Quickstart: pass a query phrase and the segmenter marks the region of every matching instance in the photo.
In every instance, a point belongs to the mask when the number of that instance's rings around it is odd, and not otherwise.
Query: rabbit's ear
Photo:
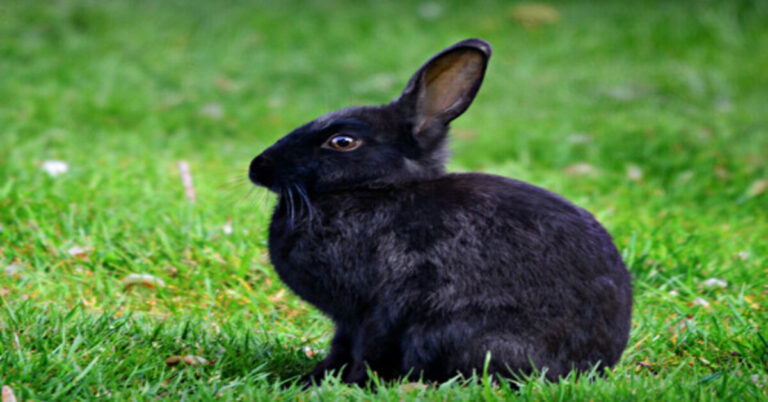
[[[491,45],[481,39],[469,39],[457,43],[438,53],[432,58],[414,74],[400,98],[401,102],[406,101],[413,109],[413,133],[416,135],[437,123],[445,125],[460,115],[469,107],[481,85],[491,51]]]

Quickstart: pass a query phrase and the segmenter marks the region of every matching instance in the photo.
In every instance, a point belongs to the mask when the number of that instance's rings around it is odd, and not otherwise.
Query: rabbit
[[[329,353],[303,380],[306,387],[318,383],[330,372],[347,384],[368,384],[370,371],[383,380],[406,379],[441,383],[457,376],[470,377],[485,370],[495,378],[512,378],[541,371],[548,380],[556,381],[572,371],[583,372],[596,368],[599,373],[616,364],[627,344],[631,324],[632,294],[630,276],[609,234],[591,214],[558,195],[522,181],[481,173],[446,173],[448,124],[468,108],[482,84],[492,46],[480,39],[465,39],[437,53],[414,74],[399,97],[385,105],[343,108],[299,127],[253,158],[248,169],[250,181],[280,195],[269,224],[268,245],[270,260],[282,281],[298,295],[330,317],[336,326]]]

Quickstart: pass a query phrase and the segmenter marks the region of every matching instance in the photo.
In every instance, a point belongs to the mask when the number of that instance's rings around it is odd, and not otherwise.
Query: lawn
[[[503,1],[451,2],[324,1],[311,4],[298,2],[62,1],[0,1],[0,271],[0,383],[10,388],[19,400],[94,399],[340,399],[422,400],[520,398],[540,400],[659,400],[768,399],[768,1],[555,2],[533,8]],[[443,385],[388,383],[374,391],[330,382],[305,392],[290,383],[322,357],[332,335],[332,323],[282,285],[268,262],[265,234],[275,196],[248,184],[245,171],[252,157],[293,128],[324,113],[347,105],[384,103],[397,95],[412,72],[437,50],[466,37],[483,37],[495,46],[487,77],[475,104],[453,124],[451,171],[485,171],[525,180],[559,193],[593,212],[611,232],[634,278],[635,302],[631,339],[620,363],[607,375],[594,379],[570,377],[554,384],[532,377],[517,384],[459,380]],[[178,162],[188,163],[196,194],[194,202],[184,193]],[[196,365],[166,365],[168,357],[193,355]],[[68,171],[52,176],[49,161],[65,161]],[[144,285],[126,286],[130,274],[148,274]]]

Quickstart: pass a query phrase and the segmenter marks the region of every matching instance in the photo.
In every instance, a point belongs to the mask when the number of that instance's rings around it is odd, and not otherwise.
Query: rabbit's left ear
[[[437,124],[445,126],[467,109],[475,97],[483,80],[488,60],[491,54],[491,45],[481,39],[469,39],[457,43],[445,49],[434,56],[414,74],[400,98],[400,102],[406,101],[413,110],[413,134],[418,137],[420,133]]]

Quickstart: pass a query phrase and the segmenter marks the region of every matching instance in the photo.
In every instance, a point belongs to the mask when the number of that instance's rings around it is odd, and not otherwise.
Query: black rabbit
[[[483,80],[492,47],[485,41],[470,38],[441,51],[416,72],[399,98],[383,106],[345,108],[301,126],[256,157],[250,164],[249,177],[254,183],[280,194],[269,230],[269,252],[272,263],[283,281],[298,295],[330,316],[337,326],[328,356],[305,379],[309,385],[334,369],[346,383],[366,383],[368,367],[384,379],[403,377],[441,382],[459,374],[481,373],[490,354],[488,372],[506,376],[532,372],[533,367],[546,371],[546,378],[555,380],[573,370],[611,367],[618,361],[629,337],[632,301],[630,276],[607,231],[586,211],[555,194],[526,183],[502,177],[477,173],[456,174],[444,172],[448,125],[469,107]]]

